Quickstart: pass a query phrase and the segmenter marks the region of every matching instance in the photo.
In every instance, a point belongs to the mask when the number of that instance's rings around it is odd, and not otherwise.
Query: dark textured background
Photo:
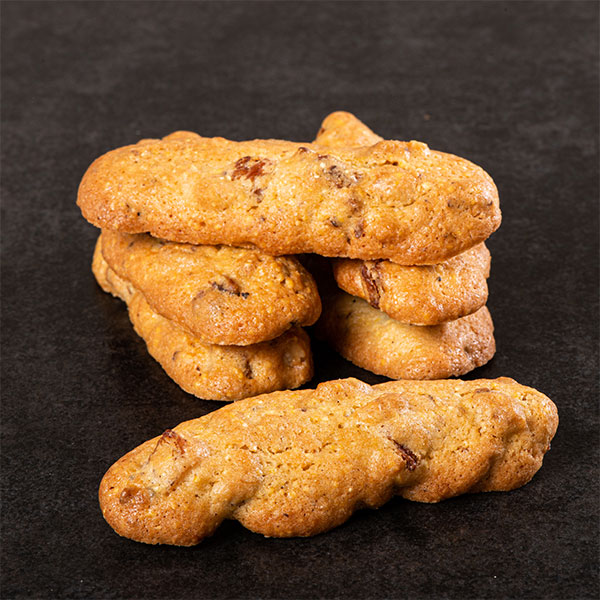
[[[2,598],[596,598],[598,593],[598,2],[176,3],[2,2]],[[492,173],[500,192],[504,225],[489,241],[493,262],[489,305],[496,324],[498,354],[472,377],[511,376],[548,394],[558,405],[562,424],[542,469],[528,486],[510,493],[468,496],[429,506],[396,499],[378,511],[363,511],[335,531],[310,539],[268,540],[228,521],[213,538],[192,549],[145,546],[117,537],[104,522],[97,506],[97,486],[105,470],[126,451],[175,424],[219,407],[187,395],[166,377],[131,329],[124,305],[100,292],[91,275],[90,262],[97,231],[83,220],[74,202],[79,181],[90,161],[112,148],[182,128],[232,138],[274,137],[312,140],[323,116],[335,109],[351,110],[385,138],[417,139],[472,160]],[[316,382],[351,374],[372,382],[383,380],[346,363],[326,348],[315,344]]]

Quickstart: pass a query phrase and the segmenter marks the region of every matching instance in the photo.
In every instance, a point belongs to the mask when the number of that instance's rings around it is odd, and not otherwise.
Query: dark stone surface
[[[2,598],[597,598],[598,588],[598,6],[597,2],[292,3],[2,2]],[[529,485],[513,492],[462,497],[433,506],[394,500],[378,511],[362,511],[337,530],[311,539],[268,540],[229,521],[214,537],[194,548],[151,547],[118,538],[101,518],[96,497],[98,482],[109,465],[131,448],[168,427],[217,408],[219,404],[192,398],[168,379],[133,332],[122,304],[102,293],[93,281],[89,264],[97,231],[83,220],[75,204],[78,183],[90,161],[111,148],[183,128],[238,139],[267,136],[309,141],[328,111],[350,109],[386,138],[417,139],[478,162],[492,174],[500,191],[504,222],[489,244],[493,257],[490,306],[497,328],[498,355],[472,377],[509,376],[546,392],[558,405],[562,424],[542,469]],[[325,348],[315,344],[316,382],[352,374],[371,382],[382,380],[350,365]]]

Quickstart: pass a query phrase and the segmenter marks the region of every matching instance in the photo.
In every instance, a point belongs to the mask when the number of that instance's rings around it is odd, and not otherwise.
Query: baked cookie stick
[[[506,378],[493,380],[416,382],[398,381],[371,386],[354,379],[332,381],[319,385],[316,390],[286,391],[250,398],[222,408],[200,418],[183,423],[131,451],[110,468],[100,484],[99,497],[103,516],[118,534],[141,542],[192,545],[212,534],[224,519],[235,519],[254,532],[273,537],[308,536],[324,532],[346,521],[355,510],[363,507],[378,508],[395,494],[414,501],[435,502],[467,492],[506,491],[526,484],[540,467],[558,423],[556,407],[545,395]]]
[[[78,203],[85,217],[96,226],[131,233],[148,232],[159,238],[195,244],[250,246],[274,255],[314,252],[322,255],[367,259],[387,258],[401,264],[434,264],[447,259],[485,240],[500,224],[497,189],[488,174],[467,160],[432,150],[420,142],[383,141],[369,147],[332,149],[315,145],[272,140],[233,142],[220,138],[204,138],[190,132],[177,132],[161,140],[148,140],[110,152],[92,163],[79,187]]]
[[[140,291],[153,310],[178,325],[188,333],[207,343],[225,345],[248,345],[276,338],[294,325],[305,326],[313,324],[320,314],[321,304],[315,281],[294,257],[272,257],[255,250],[226,247],[198,246],[162,241],[145,234],[132,235],[105,230],[100,237],[103,257],[113,271]]]
[[[129,282],[124,280],[111,270],[103,258],[98,243],[94,254],[93,271],[98,282],[105,291],[119,297],[127,303],[131,321],[136,331],[145,341],[149,352],[161,365],[170,377],[186,391],[201,398],[215,400],[235,400],[275,390],[298,387],[312,377],[312,359],[308,336],[301,328],[293,327],[273,340],[246,346],[229,346],[206,344],[183,330],[170,320],[153,311],[141,293]]]
[[[338,286],[350,294],[364,299],[374,308],[379,309],[399,322],[417,325],[436,325],[471,314],[483,307],[488,299],[487,277],[489,277],[491,257],[484,243],[438,265],[407,266],[399,265],[387,260],[363,261],[348,259],[334,259],[333,264],[333,273]]]
[[[423,327],[399,322],[371,306],[363,300],[339,291],[324,298],[324,311],[317,325],[317,331],[331,346],[345,358],[361,368],[395,379],[437,379],[463,375],[488,362],[495,354],[495,344],[492,319],[487,308],[483,307],[473,314],[440,325]]]

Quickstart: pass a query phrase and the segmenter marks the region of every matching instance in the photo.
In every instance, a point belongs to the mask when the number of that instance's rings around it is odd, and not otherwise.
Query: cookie
[[[293,327],[273,340],[245,346],[228,346],[207,344],[183,330],[172,321],[155,312],[146,301],[144,296],[130,283],[119,277],[104,260],[97,243],[93,263],[93,272],[100,286],[106,291],[124,300],[127,304],[131,321],[136,331],[145,341],[149,352],[161,365],[168,375],[187,392],[203,399],[218,400],[235,400],[271,391],[298,387],[311,378],[313,369],[309,338],[301,328]]]
[[[365,259],[387,258],[401,264],[434,264],[443,261],[485,240],[501,223],[496,186],[487,173],[467,160],[432,150],[420,142],[382,141],[370,147],[330,149],[325,146],[270,140],[234,142],[219,138],[204,138],[189,132],[176,132],[161,140],[148,140],[109,152],[95,161],[86,172],[78,191],[78,203],[85,217],[96,226],[131,233],[148,232],[159,238],[185,243],[255,247],[273,255],[313,252],[323,255]]]
[[[132,235],[106,230],[101,235],[103,257],[113,271],[140,291],[153,310],[178,325],[188,333],[207,343],[225,345],[248,345],[276,338],[293,325],[305,326],[313,324],[320,314],[321,304],[315,281],[294,257],[272,257],[256,250],[234,248],[225,246],[198,246],[162,241],[145,234]]]
[[[317,333],[345,358],[358,366],[378,374],[395,379],[437,379],[463,375],[488,362],[495,354],[495,342],[493,334],[493,324],[488,309],[483,307],[473,314],[443,324],[425,327],[401,323],[369,305],[366,301],[339,291],[323,299],[324,312],[317,324]]]
[[[352,378],[319,384],[316,390],[286,391],[246,399],[170,429],[126,454],[107,471],[100,485],[99,498],[104,517],[118,534],[141,542],[192,545],[211,535],[224,519],[235,519],[252,531],[273,537],[310,536],[330,529],[346,521],[355,510],[365,507],[378,508],[395,494],[419,502],[435,502],[467,492],[506,491],[526,484],[540,467],[558,423],[556,407],[545,395],[505,377],[495,380],[414,382],[397,381],[371,386]]]
[[[333,264],[333,273],[338,286],[350,294],[364,299],[373,307],[379,309],[398,321],[416,325],[436,325],[471,314],[485,305],[488,297],[487,279],[489,275],[491,256],[483,243],[443,263],[426,266],[402,266],[387,260],[363,261],[348,259],[334,259]]]

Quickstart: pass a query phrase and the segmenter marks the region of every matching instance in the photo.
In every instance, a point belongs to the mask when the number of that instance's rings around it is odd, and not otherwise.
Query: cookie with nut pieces
[[[319,295],[313,278],[294,257],[273,257],[256,250],[219,246],[197,246],[160,240],[145,234],[133,235],[104,230],[100,239],[103,258],[113,271],[140,291],[153,310],[205,343],[225,345],[248,345],[276,338],[293,326],[305,326],[313,324],[319,316],[321,308]]]
[[[277,392],[243,400],[170,429],[126,454],[107,471],[100,485],[99,498],[104,518],[119,535],[151,544],[192,545],[213,534],[224,519],[235,519],[252,531],[274,537],[309,536],[329,530],[347,520],[360,507],[377,508],[395,495],[419,502],[436,502],[462,493],[511,490],[527,483],[540,467],[558,423],[556,407],[544,394],[505,378],[491,380],[394,381],[372,386],[354,379],[325,382],[313,390]]]
[[[78,203],[85,218],[98,227],[129,233],[149,232],[155,237],[184,243],[254,247],[274,255],[314,252],[322,255],[366,259],[386,258],[401,264],[435,264],[456,255],[486,239],[499,226],[501,218],[497,190],[490,176],[481,168],[464,159],[430,149],[421,142],[382,141],[368,147],[341,148],[274,140],[234,142],[219,138],[205,138],[191,132],[177,132],[159,140],[147,140],[109,152],[92,163],[79,186]]]
[[[452,321],[432,326],[410,325],[393,319],[383,312],[372,307],[365,301],[339,290],[324,297],[323,304],[324,310],[316,326],[318,335],[322,337],[345,358],[361,368],[395,379],[438,379],[463,375],[488,362],[495,353],[494,327],[488,310],[485,306],[472,314]]]

